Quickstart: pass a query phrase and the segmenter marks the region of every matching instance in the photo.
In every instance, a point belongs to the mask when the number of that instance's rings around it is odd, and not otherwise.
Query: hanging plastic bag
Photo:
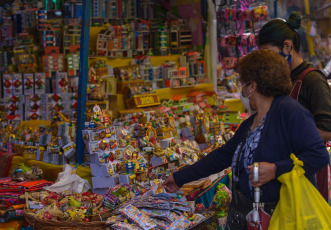
[[[278,229],[287,230],[305,230],[311,229],[318,230],[331,229],[331,208],[320,194],[318,191],[304,175],[303,162],[297,158],[294,154],[290,154],[293,161],[294,166],[293,170],[278,177],[278,179],[282,184],[280,191],[280,200],[272,216],[270,223],[269,230],[274,230]]]

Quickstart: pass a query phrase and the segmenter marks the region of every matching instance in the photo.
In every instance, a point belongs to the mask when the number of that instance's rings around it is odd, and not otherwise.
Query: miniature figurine
[[[104,100],[106,96],[104,92],[102,91],[100,86],[96,86],[92,89],[92,92],[89,96],[89,100],[96,100],[100,101]]]

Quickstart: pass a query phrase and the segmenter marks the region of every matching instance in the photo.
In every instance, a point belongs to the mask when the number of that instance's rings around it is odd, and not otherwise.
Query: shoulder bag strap
[[[309,72],[317,70],[318,69],[312,68],[308,68],[304,70],[299,76],[297,80],[294,85],[290,94],[290,98],[291,97],[297,101],[298,101],[298,97],[301,89],[302,82],[304,78]]]

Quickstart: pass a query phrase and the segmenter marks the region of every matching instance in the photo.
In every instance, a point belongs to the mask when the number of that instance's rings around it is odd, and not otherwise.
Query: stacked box
[[[90,155],[90,165],[92,177],[93,191],[99,194],[101,194],[105,191],[110,187],[118,184],[118,180],[116,176],[115,165],[120,162],[116,158],[115,151],[120,149],[117,146],[116,128],[114,127],[107,128],[96,130],[83,130],[83,137],[85,141],[87,151]]]
[[[21,95],[6,95],[8,96],[4,97],[4,103],[7,104],[13,103],[15,104],[19,103],[17,104],[23,104],[24,102],[24,97]]]
[[[22,120],[24,113],[23,109],[24,101],[24,97],[21,95],[6,95],[4,98],[4,103],[6,111],[8,115],[12,115],[14,116],[19,115]]]
[[[42,56],[43,67],[43,71],[47,73],[56,72],[63,72],[65,68],[64,64],[64,54],[61,54],[59,51],[59,47],[57,46],[49,46],[45,47],[45,55]]]
[[[46,109],[45,111],[46,115],[46,120],[48,120],[52,119],[53,112],[63,112],[64,110],[64,104],[63,95],[55,94],[46,94]]]
[[[68,119],[75,118],[77,105],[77,96],[71,93],[68,93],[68,80],[67,73],[61,73],[56,73],[56,91],[60,93],[46,95],[46,73],[32,73],[2,74],[2,81],[4,97],[4,104],[7,114],[15,116],[19,115],[22,120],[51,120],[54,111],[60,112],[68,116]],[[16,96],[16,100],[14,97],[11,96]],[[19,98],[17,102],[15,101]]]
[[[64,93],[66,94],[61,94],[62,100],[64,102],[63,105],[63,109],[62,113],[68,116],[69,119],[73,118],[75,113],[77,109],[77,100],[74,99],[76,98],[74,93]],[[74,110],[74,106],[76,106],[75,108]]]
[[[47,148],[43,155],[43,159],[42,160],[47,163],[58,165],[62,165],[66,164],[67,160],[66,159],[70,160],[74,157],[75,153],[75,144],[72,142],[70,137],[68,136],[69,132],[69,128],[70,124],[66,123],[64,123],[58,126],[58,130],[57,141],[52,145],[51,146],[49,142],[50,140],[50,136],[44,135],[40,137],[40,139],[39,143],[42,144],[48,143]]]
[[[8,103],[10,104],[5,104],[5,111],[8,115],[13,116],[18,116],[22,119],[24,113],[23,112],[23,104],[19,103]]]
[[[68,86],[69,82],[68,80],[68,76],[67,72],[57,72],[56,75],[56,92],[57,94],[61,94],[68,93]]]
[[[24,95],[33,95],[34,93],[34,78],[33,74],[28,73],[23,75],[24,87]]]
[[[44,73],[35,73],[34,78],[34,84],[35,94],[38,95],[42,95],[46,94],[46,74]]]
[[[195,138],[192,133],[190,129],[191,128],[183,128],[180,130],[181,136],[182,137],[186,140],[193,141],[195,140]]]
[[[23,95],[23,85],[22,74],[18,73],[12,75],[13,89],[13,95]]]
[[[45,95],[26,95],[25,98],[26,103],[25,104],[25,120],[43,120],[46,118],[45,115],[46,99]]]
[[[3,79],[2,77],[4,92],[4,97],[6,97],[10,95],[13,95],[13,79],[11,74],[3,74]]]

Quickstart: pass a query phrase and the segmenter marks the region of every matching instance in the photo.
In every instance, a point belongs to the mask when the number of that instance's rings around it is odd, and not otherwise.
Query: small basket
[[[27,193],[25,193],[26,204],[26,208],[24,210],[24,215],[27,222],[31,225],[33,229],[42,230],[59,230],[57,229],[75,230],[79,229],[80,230],[92,230],[90,229],[97,230],[103,230],[107,229],[106,222],[102,220],[101,215],[100,217],[100,221],[85,222],[73,221],[62,221],[44,220],[39,218],[32,213],[30,212]]]
[[[70,230],[78,230],[76,229],[83,230],[92,230],[90,229],[97,230],[104,230],[107,228],[106,223],[105,221],[84,222],[63,221],[63,222],[48,220],[43,220],[38,218],[25,209],[25,217],[26,221],[30,224],[33,229],[40,230],[57,230],[61,229]]]

